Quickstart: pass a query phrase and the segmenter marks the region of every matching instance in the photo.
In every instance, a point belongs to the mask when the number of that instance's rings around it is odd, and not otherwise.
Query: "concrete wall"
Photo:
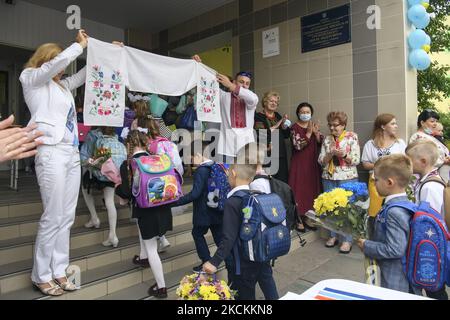
[[[31,50],[46,42],[56,42],[64,46],[68,45],[75,40],[76,31],[67,29],[66,25],[66,21],[69,16],[65,13],[52,9],[39,6],[23,1],[18,0],[15,5],[10,5],[0,2],[0,43],[7,45],[19,47]],[[124,30],[86,19],[82,19],[82,28],[86,29],[90,36],[106,41],[112,41],[114,40],[123,41],[124,37]]]

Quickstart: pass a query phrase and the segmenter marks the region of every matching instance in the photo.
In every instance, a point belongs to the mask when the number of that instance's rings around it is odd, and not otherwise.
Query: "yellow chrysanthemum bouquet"
[[[176,292],[180,299],[185,300],[234,300],[235,295],[235,291],[231,290],[227,284],[224,280],[218,280],[215,275],[209,275],[202,273],[197,273],[190,275],[186,276],[182,279],[178,288]]]
[[[307,217],[311,219],[321,226],[332,231],[343,234],[349,234],[356,238],[366,237],[366,224],[367,210],[369,205],[368,196],[368,192],[366,184],[362,183],[347,183],[330,191],[322,193],[314,202],[314,211],[310,211],[306,213]]]

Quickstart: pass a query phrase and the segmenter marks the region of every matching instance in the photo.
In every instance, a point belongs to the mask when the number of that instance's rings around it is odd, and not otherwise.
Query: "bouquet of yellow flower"
[[[183,300],[234,300],[235,291],[231,290],[225,281],[222,280],[218,281],[215,275],[207,275],[203,273],[199,273],[186,276],[182,279],[178,288],[176,292],[179,297]]]
[[[322,193],[314,202],[314,212],[310,211],[306,213],[307,217],[311,219],[321,226],[332,231],[343,234],[350,234],[356,238],[366,237],[366,225],[367,211],[369,204],[367,187],[365,183],[347,183],[338,188],[336,188],[328,192]]]

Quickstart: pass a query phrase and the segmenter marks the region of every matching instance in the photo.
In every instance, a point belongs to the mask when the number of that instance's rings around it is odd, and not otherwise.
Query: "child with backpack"
[[[439,156],[439,151],[434,143],[430,141],[417,141],[409,145],[406,151],[407,155],[412,159],[413,168],[413,172],[419,175],[420,179],[415,189],[415,198],[417,205],[421,202],[428,202],[431,208],[432,208],[443,216],[445,183],[439,175],[438,169],[434,166]],[[444,285],[442,288],[436,291],[425,290],[428,297],[441,300],[449,300]]]
[[[407,253],[408,240],[410,235],[410,225],[411,215],[408,209],[395,204],[413,204],[409,202],[406,191],[412,172],[412,164],[410,158],[401,154],[395,154],[380,158],[375,162],[374,172],[376,189],[380,196],[386,197],[385,202],[375,221],[373,240],[359,239],[357,243],[360,248],[366,257],[377,260],[381,273],[381,286],[386,288],[400,291],[410,293],[420,294],[420,290],[410,284],[403,268],[402,259]]]
[[[115,186],[118,181],[111,181],[111,177],[106,175],[103,165],[101,169],[90,166],[85,161],[85,166],[88,170],[83,177],[83,186],[82,190],[84,198],[91,215],[91,220],[84,226],[90,228],[94,227],[99,229],[100,223],[96,210],[94,199],[90,190],[92,187],[103,191],[105,205],[107,209],[109,226],[109,235],[107,240],[103,242],[103,246],[110,246],[117,247],[119,242],[116,234],[117,216],[117,212],[114,199],[115,191]],[[91,152],[87,161],[92,160],[95,155],[95,150],[102,148],[108,149],[111,153],[111,162],[107,165],[115,166],[115,170],[118,174],[121,164],[127,159],[127,153],[124,145],[118,139],[118,137],[115,133],[115,128],[111,127],[100,127],[101,134],[97,136],[94,144],[87,146]],[[92,136],[87,136],[92,140]]]
[[[158,237],[173,229],[173,222],[170,205],[163,205],[156,207],[147,207],[141,203],[143,196],[147,193],[140,189],[141,183],[143,179],[139,166],[144,166],[150,155],[147,151],[148,139],[145,134],[137,130],[132,130],[129,134],[126,141],[128,153],[128,160],[121,165],[120,171],[122,179],[122,184],[116,188],[116,194],[123,199],[131,200],[132,217],[137,219],[141,249],[140,259],[145,260],[150,267],[154,276],[156,283],[149,288],[148,295],[160,298],[167,298],[167,290],[164,277],[162,262],[158,254]],[[156,194],[162,190],[154,190]]]
[[[191,191],[183,196],[176,202],[175,206],[182,206],[187,204],[193,202],[193,224],[192,235],[194,240],[197,253],[201,261],[200,265],[193,268],[193,272],[200,272],[204,263],[211,259],[209,248],[205,236],[210,229],[216,246],[218,246],[222,238],[222,227],[223,211],[218,209],[214,209],[208,206],[208,195],[209,191],[208,184],[211,176],[212,166],[215,165],[213,161],[204,156],[204,151],[207,145],[203,140],[194,140],[191,144],[191,162],[196,168],[193,178],[193,186]],[[195,147],[202,147],[197,151]]]
[[[272,256],[272,246],[263,240],[271,237],[262,237],[260,230],[261,224],[254,224],[255,220],[263,219],[266,223],[267,210],[275,217],[279,218],[278,222],[285,219],[285,210],[280,198],[275,195],[267,195],[263,194],[257,195],[259,201],[254,201],[254,197],[250,190],[249,185],[253,180],[256,173],[256,156],[250,155],[251,143],[242,148],[238,153],[238,163],[231,166],[229,170],[229,182],[232,188],[225,204],[223,222],[223,237],[212,259],[203,265],[203,271],[214,274],[221,262],[230,255],[233,255],[234,272],[231,288],[237,291],[237,300],[255,300],[256,283],[274,283],[270,260],[278,255]],[[286,249],[286,244],[290,244],[290,236],[286,227],[280,228],[272,228],[269,224],[265,231],[275,231],[275,238],[280,237],[285,243],[277,242],[279,248]],[[270,286],[271,290],[265,292],[267,299],[278,299],[278,294],[275,286]],[[254,245],[255,235],[261,245],[269,250],[260,250],[259,246],[253,250],[248,248]],[[265,257],[259,256],[265,253],[269,255]],[[246,159],[243,163],[239,159]],[[259,214],[264,213],[264,218]],[[282,254],[288,253],[285,250]]]

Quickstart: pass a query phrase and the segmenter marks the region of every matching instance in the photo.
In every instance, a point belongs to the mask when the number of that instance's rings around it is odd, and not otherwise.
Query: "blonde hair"
[[[280,102],[281,98],[278,92],[274,91],[270,91],[265,93],[262,102],[262,106],[264,109],[268,102],[271,97],[276,97],[278,99],[278,103]]]
[[[406,188],[408,185],[413,172],[411,159],[407,156],[402,154],[394,154],[379,158],[375,163],[374,170],[376,171],[376,175],[384,179],[388,179],[390,178],[396,181],[400,188]]]
[[[149,107],[146,101],[142,100],[138,100],[133,103],[133,108],[136,114],[136,118],[139,119],[146,119],[150,114]]]
[[[25,65],[25,69],[28,68],[39,68],[45,63],[53,59],[63,51],[62,47],[59,45],[55,43],[46,43],[37,48],[37,49],[32,56]]]
[[[257,143],[249,143],[243,147],[239,150],[236,157],[237,159],[237,163],[233,164],[231,168],[236,172],[237,178],[247,181],[250,183],[254,178],[256,174],[258,159],[257,152],[251,152],[257,149]]]
[[[145,120],[145,128],[149,129],[148,130],[148,135],[151,139],[155,139],[160,136],[161,136],[160,129],[160,127],[156,120],[150,117],[147,117]]]
[[[419,140],[414,142],[407,147],[405,153],[414,159],[417,158],[424,158],[428,161],[430,165],[434,165],[437,161],[439,157],[439,151],[436,145],[431,141],[423,141]]]

